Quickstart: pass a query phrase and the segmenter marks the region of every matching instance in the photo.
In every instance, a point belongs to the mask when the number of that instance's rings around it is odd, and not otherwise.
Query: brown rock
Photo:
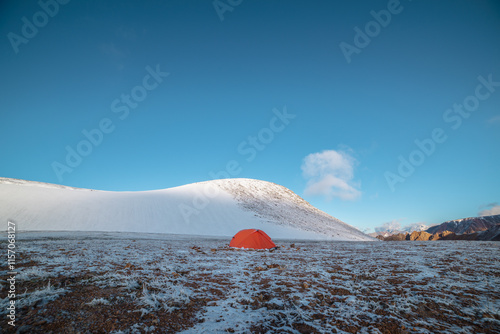
[[[415,231],[410,234],[406,236],[406,240],[417,241],[429,241],[432,235],[431,234],[424,231],[419,232]]]
[[[454,232],[448,231],[444,231],[440,233],[436,233],[432,235],[432,240],[450,240],[454,239],[456,234]]]
[[[401,241],[406,240],[408,233],[398,233],[400,234],[396,234],[388,236],[381,240],[388,241]]]

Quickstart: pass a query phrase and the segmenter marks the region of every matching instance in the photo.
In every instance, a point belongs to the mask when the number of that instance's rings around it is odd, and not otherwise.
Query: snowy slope
[[[272,238],[357,240],[374,240],[358,230],[315,208],[287,188],[268,182],[246,179],[233,179],[209,181],[160,190],[133,192],[113,192],[74,188],[44,183],[4,178],[0,178],[0,217],[2,221],[10,220],[16,222],[18,230],[107,231],[184,234],[197,235],[231,236],[243,228],[256,228],[265,230]]]

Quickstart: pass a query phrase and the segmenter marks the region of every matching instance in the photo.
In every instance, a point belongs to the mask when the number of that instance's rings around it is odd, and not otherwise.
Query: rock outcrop
[[[431,239],[433,235],[424,231],[419,232],[415,231],[406,236],[406,240],[415,241],[427,241]]]
[[[396,234],[390,235],[386,237],[381,236],[380,240],[389,241],[401,241],[406,240],[406,235],[407,237],[408,233],[398,233],[400,234]]]

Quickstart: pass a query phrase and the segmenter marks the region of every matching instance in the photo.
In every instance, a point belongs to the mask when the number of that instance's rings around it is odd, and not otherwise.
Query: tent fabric
[[[276,246],[269,236],[265,232],[261,230],[255,229],[246,229],[238,232],[232,239],[229,245],[231,247],[243,248],[262,249],[266,249],[275,248]]]

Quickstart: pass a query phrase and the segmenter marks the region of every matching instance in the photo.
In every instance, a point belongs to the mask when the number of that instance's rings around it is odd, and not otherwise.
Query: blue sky
[[[273,1],[67,1],[43,0],[39,1],[4,1],[0,6],[0,74],[0,158],[0,176],[106,190],[144,190],[165,188],[211,179],[214,175],[262,179],[284,185],[328,213],[361,229],[373,229],[387,222],[436,224],[442,221],[498,211],[500,199],[500,4],[496,1]]]

